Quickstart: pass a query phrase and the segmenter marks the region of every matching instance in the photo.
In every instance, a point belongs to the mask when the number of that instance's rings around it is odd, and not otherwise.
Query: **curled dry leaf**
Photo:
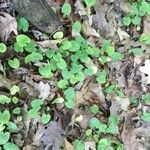
[[[3,42],[7,42],[8,39],[11,33],[15,33],[13,34],[17,35],[17,23],[16,19],[7,13],[3,12],[0,12],[0,38]]]

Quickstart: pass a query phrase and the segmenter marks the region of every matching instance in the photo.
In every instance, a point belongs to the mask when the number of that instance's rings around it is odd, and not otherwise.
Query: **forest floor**
[[[12,4],[7,0],[1,0],[0,3],[0,149],[9,150],[111,150],[150,150],[150,0],[144,0],[55,0],[47,0],[49,5],[58,16],[65,32],[60,31],[56,31],[53,35],[45,34],[37,29],[28,19],[25,15],[21,15],[12,8]]]

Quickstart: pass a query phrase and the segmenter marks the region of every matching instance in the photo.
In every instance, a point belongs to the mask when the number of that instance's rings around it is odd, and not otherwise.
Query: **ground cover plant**
[[[0,28],[1,32],[0,39],[0,120],[0,148],[5,150],[36,149],[46,150],[50,149],[55,150],[120,150],[150,149],[149,141],[150,137],[149,131],[150,115],[150,92],[150,52],[149,48],[150,44],[150,0],[144,0],[131,1],[121,0],[116,1],[112,0],[104,1],[89,0],[47,1],[49,6],[59,17],[62,26],[56,31],[51,34],[47,34],[37,28],[27,16],[21,16],[12,6],[12,2],[3,0],[0,4]]]

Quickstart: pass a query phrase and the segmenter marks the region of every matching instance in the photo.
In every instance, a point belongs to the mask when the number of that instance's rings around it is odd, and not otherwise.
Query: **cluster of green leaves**
[[[106,138],[102,138],[107,136],[105,135],[108,134],[112,134],[114,135],[118,133],[118,125],[119,121],[118,117],[114,115],[110,115],[108,119],[108,120],[107,124],[102,123],[99,119],[95,117],[91,118],[90,123],[89,121],[89,126],[90,128],[86,130],[85,134],[89,137],[89,136],[93,138],[97,143],[97,149],[100,150],[104,150],[108,149],[113,150],[117,149],[118,150],[124,150],[124,148],[122,144],[118,143],[114,143],[110,140],[112,139]],[[99,113],[98,107],[95,105],[94,105],[90,107],[90,109],[95,115],[98,111]],[[95,131],[96,129],[96,133]]]
[[[100,120],[94,117],[90,120],[89,125],[91,129],[96,129],[101,133],[106,133],[104,134],[108,133],[113,134],[117,134],[118,132],[118,125],[119,121],[118,117],[114,115],[110,115],[109,119],[108,117],[108,123],[106,124],[102,124],[104,123],[100,122]]]
[[[95,117],[91,118],[90,122],[89,123],[90,128],[86,130],[86,132],[85,133],[87,137],[91,137],[92,138],[96,141],[97,145],[97,150],[107,150],[105,149],[114,150],[124,150],[124,147],[122,143],[116,142],[117,143],[112,142],[111,138],[106,138],[106,136],[105,135],[109,133],[114,135],[118,133],[118,125],[119,121],[118,117],[114,115],[110,115],[110,117],[108,119],[108,123],[106,124],[102,123],[99,119]],[[78,150],[84,150],[84,141],[80,139],[76,139],[73,143],[75,149]],[[90,110],[95,114],[99,112],[98,107],[95,105],[94,105],[90,107]],[[103,134],[104,136],[104,137],[102,136]],[[95,131],[96,129],[96,133]]]
[[[0,146],[2,146],[4,150],[8,150],[12,149],[15,150],[19,150],[18,146],[15,144],[11,142],[9,142],[11,139],[11,133],[13,133],[17,132],[17,128],[18,129],[16,124],[12,121],[12,117],[13,115],[11,114],[15,114],[15,115],[21,113],[17,111],[20,111],[21,110],[17,107],[15,107],[15,109],[13,109],[11,113],[9,110],[5,109],[2,111],[0,111]],[[12,107],[12,104],[17,101],[14,101],[15,97],[14,95],[18,93],[19,91],[19,87],[16,85],[15,85],[10,88],[10,93],[12,96],[13,97],[9,97],[5,95],[0,95],[0,104],[4,107],[8,106],[10,103]]]
[[[130,4],[129,5],[132,10],[132,12],[126,15],[123,19],[123,24],[127,26],[129,26],[131,24],[136,25],[140,25],[142,20],[141,17],[146,16],[144,15],[150,14],[150,6],[149,2],[148,2],[145,0],[137,0],[137,1]]]
[[[39,99],[35,99],[33,100],[32,100],[31,104],[31,108],[28,112],[28,116],[31,118],[35,118],[40,117],[40,110],[43,104],[43,101]],[[50,120],[51,118],[50,114],[43,113],[41,117],[41,121],[43,124],[47,124]]]

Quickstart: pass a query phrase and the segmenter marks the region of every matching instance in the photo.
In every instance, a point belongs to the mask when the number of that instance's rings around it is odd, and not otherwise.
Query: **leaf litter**
[[[94,77],[88,77],[83,81],[78,83],[75,87],[76,92],[75,97],[75,108],[71,110],[66,109],[64,102],[55,105],[51,102],[58,97],[62,97],[63,96],[62,92],[58,89],[56,84],[59,77],[57,71],[54,79],[46,80],[39,75],[36,74],[35,66],[30,66],[24,65],[24,67],[14,71],[8,71],[4,63],[0,64],[0,94],[11,96],[9,92],[12,85],[17,85],[21,88],[18,94],[19,102],[17,105],[23,109],[22,119],[17,119],[13,118],[19,128],[17,133],[10,139],[14,142],[23,150],[30,150],[34,149],[47,150],[49,149],[56,150],[64,149],[69,150],[73,150],[75,146],[74,141],[78,139],[80,140],[76,141],[82,148],[82,140],[84,140],[84,150],[95,150],[99,147],[97,142],[95,142],[91,136],[85,137],[84,133],[90,134],[89,122],[91,121],[92,117],[97,117],[103,124],[108,122],[110,116],[113,115],[117,116],[121,120],[118,125],[119,133],[114,136],[105,134],[100,136],[97,129],[93,129],[91,134],[95,134],[94,140],[107,137],[112,138],[115,144],[119,142],[123,143],[126,150],[134,150],[139,149],[144,150],[150,148],[150,133],[149,135],[150,126],[149,122],[143,121],[141,116],[145,113],[150,113],[149,105],[146,105],[141,98],[149,92],[150,76],[150,59],[149,46],[137,40],[139,33],[134,26],[127,27],[127,28],[122,25],[122,16],[131,12],[125,0],[111,0],[103,1],[105,0],[96,1],[96,5],[91,9],[85,7],[85,3],[81,0],[74,1],[70,0],[66,2],[74,3],[74,13],[78,16],[71,15],[71,20],[75,22],[77,17],[82,23],[82,34],[86,38],[90,45],[99,46],[103,38],[110,39],[113,43],[118,52],[124,53],[124,59],[116,62],[111,62],[104,65],[98,63],[97,60],[92,60],[86,67],[90,66],[91,64],[98,68],[100,67],[108,71],[108,80],[113,85],[118,85],[109,94],[106,89],[111,85],[105,85],[97,83]],[[5,42],[9,41],[12,33],[16,36],[18,34],[16,16],[12,15],[8,1],[2,1],[0,4],[0,27],[1,35],[0,33],[1,42]],[[33,33],[35,39],[43,51],[47,51],[47,47],[57,51],[58,47],[64,39],[66,39],[80,34],[72,32],[68,31],[69,35],[63,39],[58,39],[54,40],[49,38],[39,31],[31,27],[29,34]],[[32,119],[27,116],[27,112],[30,108],[31,101],[37,98],[42,99],[44,107],[41,111],[43,112],[47,112],[52,115],[52,120],[48,124],[44,125],[40,123],[40,117]],[[150,34],[149,21],[149,16],[143,17],[142,30],[141,31],[146,34]],[[129,53],[131,48],[139,48],[139,47],[143,49],[143,53],[140,57]],[[97,105],[98,112],[94,115],[89,108],[94,105]],[[59,0],[54,2],[57,10],[60,10],[62,2]],[[68,24],[66,27],[71,26],[67,19],[62,16],[61,20]],[[19,58],[22,58],[18,54],[14,54]],[[78,117],[81,116],[81,121]],[[5,75],[5,68],[7,73]],[[1,108],[4,109],[3,105]]]

